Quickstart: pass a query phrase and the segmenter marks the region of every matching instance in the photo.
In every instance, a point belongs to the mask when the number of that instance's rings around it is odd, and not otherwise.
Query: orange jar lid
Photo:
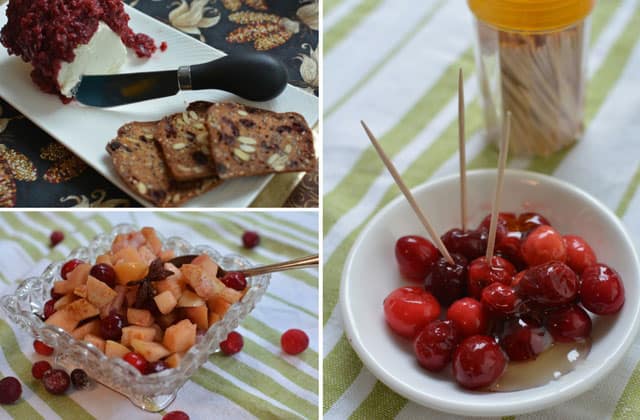
[[[595,0],[468,0],[469,7],[478,19],[490,25],[503,30],[534,32],[558,30],[574,24],[586,18],[592,10],[595,4]]]

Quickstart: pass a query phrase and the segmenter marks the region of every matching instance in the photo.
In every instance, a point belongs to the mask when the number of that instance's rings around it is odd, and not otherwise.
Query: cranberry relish
[[[80,45],[88,43],[98,28],[98,24],[101,20],[120,36],[124,45],[134,50],[138,57],[150,57],[157,49],[153,39],[144,34],[135,34],[128,26],[129,17],[124,10],[121,0],[11,0],[6,11],[8,22],[0,32],[0,41],[8,50],[9,54],[20,56],[25,62],[29,62],[34,66],[31,75],[32,79],[41,90],[48,93],[59,94],[60,90],[57,78],[62,61],[71,62],[75,59],[74,49]],[[68,103],[71,99],[59,95],[63,103]]]

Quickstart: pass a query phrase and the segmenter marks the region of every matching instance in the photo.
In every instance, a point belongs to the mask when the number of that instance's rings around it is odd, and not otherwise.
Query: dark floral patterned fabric
[[[308,0],[126,0],[125,2],[151,16],[227,53],[250,50],[266,51],[279,57],[288,67],[290,83],[318,95],[318,1]],[[124,193],[16,111],[0,97],[0,207],[121,207],[138,206],[137,202]],[[287,200],[286,207],[318,207],[318,173],[308,174]]]

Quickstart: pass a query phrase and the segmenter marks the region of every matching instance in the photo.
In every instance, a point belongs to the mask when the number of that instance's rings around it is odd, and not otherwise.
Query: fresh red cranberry
[[[20,398],[22,392],[22,388],[20,382],[14,377],[4,377],[0,382],[0,404],[12,404]]]
[[[162,52],[165,52],[167,50],[168,46],[167,42],[166,41],[162,41],[159,48]]]
[[[281,335],[281,346],[284,352],[293,355],[299,354],[308,348],[309,343],[309,339],[306,333],[299,329],[290,329]]]
[[[599,315],[607,315],[617,313],[623,306],[625,299],[625,293],[624,286],[618,273],[613,269],[604,264],[599,263],[590,266],[584,269],[581,278],[580,295],[583,306],[588,310]]]
[[[52,368],[49,362],[47,361],[42,360],[42,361],[35,362],[32,366],[32,376],[36,379],[42,379],[43,376],[45,372],[46,372]]]
[[[430,271],[431,267],[438,259],[440,255],[439,251],[430,241],[425,238],[420,236],[411,235],[401,237],[396,241],[395,248],[395,255],[399,270],[402,276],[409,280],[417,282],[422,282]]]
[[[260,237],[258,233],[254,231],[246,231],[242,236],[242,238],[243,246],[248,249],[251,249],[259,245],[260,241]]]
[[[45,320],[49,318],[54,312],[55,314],[55,310],[54,306],[56,301],[55,299],[49,299],[44,305],[43,312],[44,318]]]
[[[504,326],[504,330],[500,339],[500,343],[511,361],[523,361],[535,359],[538,355],[548,348],[552,342],[550,337],[546,330],[537,323],[531,320],[517,319],[507,320]]]
[[[448,309],[446,318],[452,321],[459,333],[464,337],[480,334],[485,334],[487,329],[488,320],[482,303],[471,297],[465,297],[454,302]]]
[[[68,374],[63,370],[57,369],[51,369],[44,373],[42,379],[43,384],[46,390],[52,394],[56,395],[60,395],[66,392],[70,385],[70,378]]]
[[[559,342],[568,342],[584,340],[589,337],[592,327],[592,323],[590,318],[586,311],[579,306],[574,304],[568,307],[555,310],[547,314],[546,321],[546,327],[555,340]]]
[[[462,387],[469,389],[475,389],[488,386],[495,382],[504,372],[507,360],[499,345],[490,336],[474,335],[463,340],[454,352],[452,365],[455,379]]]
[[[247,284],[246,278],[243,273],[237,272],[228,272],[221,280],[226,286],[238,291],[242,291],[246,288]]]
[[[442,305],[446,306],[465,295],[467,279],[467,262],[466,258],[459,254],[454,254],[450,254],[455,263],[450,265],[444,257],[438,259],[425,279],[425,289],[434,295]]]
[[[517,287],[524,276],[526,272],[526,270],[522,270],[515,275],[514,276],[512,280],[511,286],[514,288],[518,288]]]
[[[123,359],[137,369],[141,374],[146,374],[148,367],[148,363],[146,359],[141,355],[135,352],[129,352],[123,356]]]
[[[530,266],[534,266],[553,261],[566,262],[566,248],[562,236],[555,229],[550,226],[539,226],[528,234],[528,236],[522,241],[521,250],[524,261]]]
[[[100,328],[101,334],[103,339],[107,340],[120,341],[122,334],[122,329],[124,325],[124,321],[122,316],[114,312],[112,312],[107,316],[100,321]]]
[[[167,364],[163,361],[161,360],[157,360],[159,361],[151,362],[148,364],[146,374],[152,374],[161,372],[167,369],[169,369],[168,368]]]
[[[545,217],[537,213],[533,212],[526,212],[518,215],[518,220],[519,230],[522,232],[528,232],[533,230],[539,226],[543,226],[544,225],[549,226],[551,225]]]
[[[494,282],[483,289],[482,294],[481,302],[491,313],[503,316],[508,316],[516,314],[521,306],[522,302],[514,289],[510,286],[498,282]]]
[[[54,350],[54,348],[49,346],[43,342],[38,340],[35,340],[33,344],[34,350],[39,354],[45,356],[49,356],[53,354]]]
[[[535,303],[548,307],[555,307],[570,303],[576,299],[578,291],[578,279],[574,272],[565,264],[561,262],[555,261],[533,267],[528,269],[519,283],[517,289],[521,297],[532,300]]]
[[[76,259],[72,259],[64,264],[62,267],[61,272],[61,277],[66,280],[67,278],[68,273],[69,273],[74,270],[77,266],[84,263],[82,260]]]
[[[188,415],[185,412],[181,411],[173,411],[168,413],[163,416],[162,420],[188,420],[190,419]]]
[[[455,228],[446,232],[441,238],[445,246],[450,253],[454,253],[462,255],[468,260],[472,260],[486,254],[487,242],[487,235],[485,231],[481,230],[471,230],[463,231],[460,229]]]
[[[235,331],[231,331],[228,335],[226,339],[220,343],[220,347],[222,351],[225,355],[232,355],[240,352],[244,345],[244,341],[242,335]]]
[[[50,247],[54,247],[58,244],[64,240],[64,233],[60,231],[53,231],[50,235]]]
[[[563,238],[566,249],[567,255],[566,263],[576,274],[581,275],[585,268],[589,266],[597,263],[597,259],[595,253],[588,243],[580,236],[570,235],[565,235]]]
[[[110,265],[102,263],[98,263],[92,267],[89,274],[98,280],[102,281],[111,288],[115,288],[116,284],[116,274],[114,269]]]
[[[477,299],[481,298],[482,289],[495,282],[499,282],[505,285],[510,285],[513,277],[516,273],[516,269],[510,262],[503,258],[498,256],[492,256],[490,266],[485,257],[480,257],[474,260],[469,264],[468,271],[468,294]]]
[[[514,213],[500,212],[498,214],[496,230],[496,242],[498,242],[504,237],[511,233],[518,233],[518,238],[520,230],[517,217]],[[478,227],[478,230],[485,232],[488,236],[489,229],[490,231],[491,214],[487,214]]]
[[[438,318],[440,314],[440,305],[436,299],[429,293],[420,287],[415,286],[413,287],[402,287],[395,290],[386,297],[383,303],[385,318],[391,329],[396,333],[407,338],[415,338],[420,331],[431,321]]]
[[[73,385],[75,389],[86,389],[89,385],[89,378],[87,374],[84,370],[80,369],[74,369],[71,373],[70,378]]]
[[[435,372],[440,371],[448,364],[451,359],[452,353],[459,342],[461,338],[452,321],[448,320],[433,320],[421,331],[414,342],[414,352],[420,365],[426,369]]]

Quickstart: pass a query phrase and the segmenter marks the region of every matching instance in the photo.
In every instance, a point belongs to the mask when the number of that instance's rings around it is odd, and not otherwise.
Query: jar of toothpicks
[[[584,112],[587,47],[589,38],[589,16],[596,0],[468,0],[469,6],[476,18],[477,41],[476,56],[478,77],[488,137],[497,143],[500,137],[500,128],[507,110],[511,111],[511,137],[510,155],[524,157],[547,156],[573,143],[582,135],[584,127]]]

